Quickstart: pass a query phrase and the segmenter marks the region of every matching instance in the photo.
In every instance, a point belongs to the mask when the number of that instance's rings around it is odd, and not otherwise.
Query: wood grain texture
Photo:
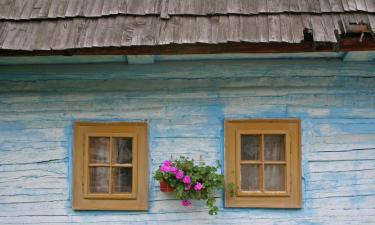
[[[307,30],[313,34],[312,38],[313,42],[332,43],[337,43],[341,37],[352,31],[348,27],[352,24],[363,23],[369,25],[370,31],[374,30],[373,19],[375,11],[375,4],[373,0],[269,0],[265,1],[257,0],[235,0],[231,1],[219,0],[192,0],[188,1],[178,0],[76,0],[1,0],[0,5],[0,23],[1,29],[0,50],[21,50],[27,52],[41,50],[65,50],[137,46],[162,46],[168,44],[194,44],[198,43],[215,44],[235,42],[256,43],[299,43],[306,41],[303,33]]]
[[[98,224],[192,224],[248,224],[250,220],[255,224],[318,224],[322,225],[351,224],[374,224],[375,136],[375,79],[373,75],[375,67],[373,62],[343,62],[339,59],[285,60],[244,60],[177,62],[160,62],[149,65],[127,65],[123,63],[9,66],[0,66],[0,220],[2,224]],[[202,156],[210,164],[223,159],[223,119],[258,118],[287,118],[300,118],[302,122],[302,174],[303,206],[301,210],[223,209],[223,193],[217,194],[220,211],[219,216],[209,217],[203,203],[194,201],[192,207],[186,209],[172,196],[159,192],[158,183],[151,179],[151,173],[167,158],[185,155],[198,160]],[[74,212],[71,208],[71,188],[73,124],[77,120],[110,122],[119,121],[146,121],[149,125],[149,212]]]
[[[42,19],[71,18],[79,16],[89,18],[116,15],[157,15],[165,19],[177,15],[196,15],[200,16],[238,14],[247,15],[270,13],[335,13],[361,11],[375,13],[373,0],[284,0],[280,1],[270,0],[265,1],[261,0],[234,0],[230,1],[218,0],[191,0],[187,1],[179,0],[81,0],[14,0],[16,1],[2,0],[1,5],[0,18],[12,20],[33,20]]]
[[[63,50],[74,51],[72,50],[87,51],[96,48],[108,49],[112,47],[147,46],[165,47],[171,51],[181,51],[177,48],[171,48],[164,45],[171,44],[187,44],[196,45],[198,49],[200,44],[216,44],[236,42],[251,43],[306,43],[304,35],[306,30],[312,31],[312,41],[317,42],[322,42],[330,44],[339,42],[335,33],[341,35],[343,40],[350,29],[350,24],[367,23],[372,30],[375,25],[373,14],[359,13],[327,15],[311,14],[276,14],[251,16],[241,15],[198,17],[188,16],[174,16],[167,20],[154,16],[121,16],[83,19],[79,17],[71,19],[58,20],[12,21],[0,21],[1,29],[0,50],[20,50],[36,54],[38,50],[42,51],[51,50],[56,51]],[[293,52],[293,46],[284,45],[287,50]]]

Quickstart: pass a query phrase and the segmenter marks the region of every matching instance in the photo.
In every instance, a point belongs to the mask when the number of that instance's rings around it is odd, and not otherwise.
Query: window
[[[246,207],[269,208],[301,208],[302,201],[301,190],[301,136],[300,121],[295,119],[265,119],[261,120],[249,120],[225,121],[225,139],[226,179],[227,184],[232,183],[235,185],[234,196],[231,196],[229,190],[226,191],[226,207]]]
[[[74,135],[74,158],[73,165],[74,169],[73,178],[73,208],[77,210],[147,210],[148,206],[148,168],[147,164],[148,160],[147,147],[147,123],[84,123],[79,122],[75,124]]]

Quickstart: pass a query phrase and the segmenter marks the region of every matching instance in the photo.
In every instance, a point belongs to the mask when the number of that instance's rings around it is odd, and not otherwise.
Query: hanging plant
[[[175,191],[177,198],[182,199],[181,204],[186,207],[190,206],[192,203],[189,201],[193,199],[200,200],[205,200],[206,204],[209,208],[209,214],[212,215],[217,214],[218,208],[215,204],[215,199],[214,195],[215,191],[222,189],[224,186],[224,176],[217,173],[217,172],[220,167],[220,163],[218,161],[217,166],[209,166],[202,162],[198,165],[194,163],[194,160],[182,156],[178,159],[173,161],[166,160],[163,163],[155,173],[154,178],[160,182],[161,191],[168,192]]]

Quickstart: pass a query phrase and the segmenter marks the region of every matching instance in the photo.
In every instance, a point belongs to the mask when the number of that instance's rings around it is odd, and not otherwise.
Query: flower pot
[[[175,190],[176,189],[172,187],[167,183],[163,181],[161,182],[160,183],[160,191],[163,192],[174,192]]]

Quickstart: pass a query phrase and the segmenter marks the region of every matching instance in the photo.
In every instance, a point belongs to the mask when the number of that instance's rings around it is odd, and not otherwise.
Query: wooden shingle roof
[[[29,51],[44,50],[61,50],[110,47],[157,46],[172,44],[193,44],[197,43],[214,44],[238,42],[257,43],[303,43],[307,32],[311,35],[314,42],[323,43],[337,43],[341,36],[349,32],[351,24],[365,24],[371,32],[375,31],[375,0],[0,0],[0,49]]]

